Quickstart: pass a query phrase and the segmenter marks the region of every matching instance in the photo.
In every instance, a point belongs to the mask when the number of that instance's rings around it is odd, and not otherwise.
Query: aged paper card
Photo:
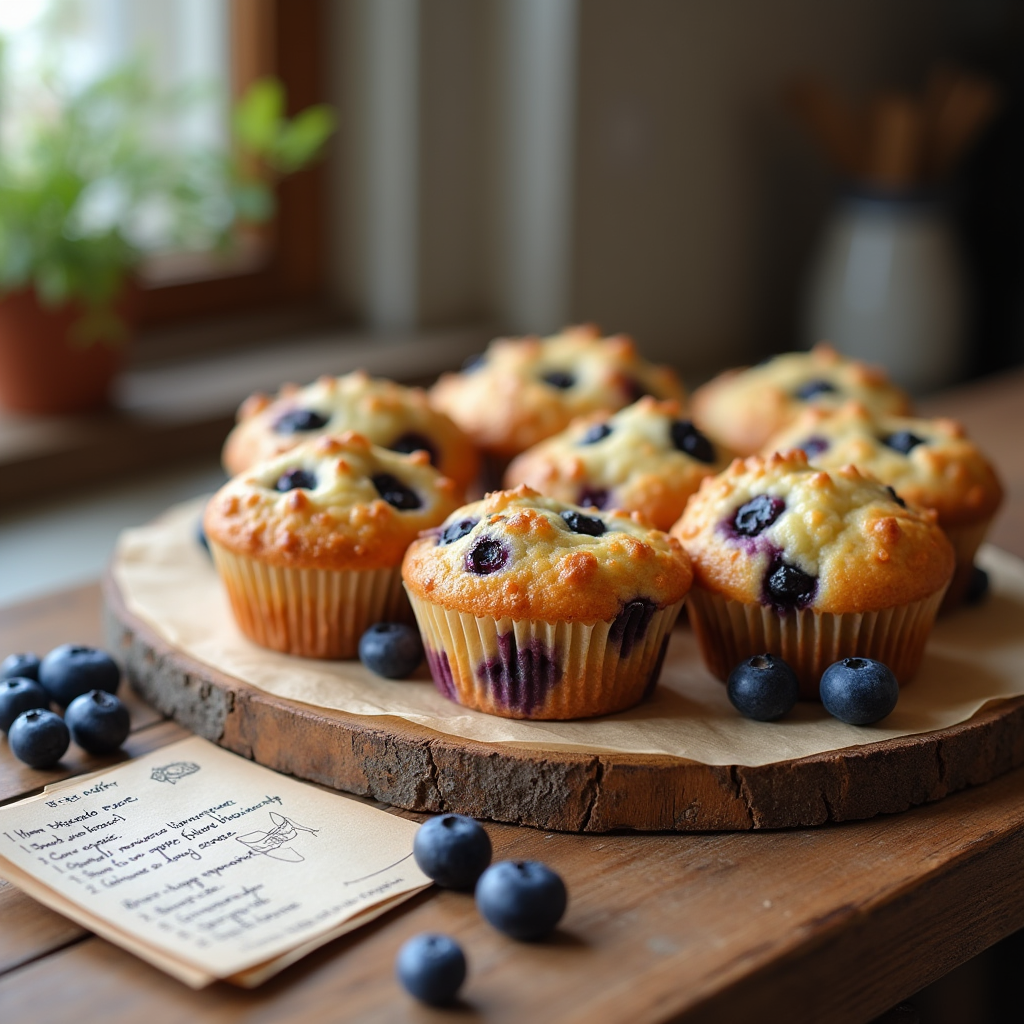
[[[415,823],[272,772],[198,738],[191,738],[105,772],[59,785],[38,796],[0,809],[0,873],[35,897],[196,987],[218,978],[255,985],[324,942],[368,920],[430,884],[411,858]]]

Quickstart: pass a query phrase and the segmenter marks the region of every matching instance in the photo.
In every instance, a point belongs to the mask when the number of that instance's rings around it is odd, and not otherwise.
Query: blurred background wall
[[[594,319],[610,330],[629,330],[655,356],[706,368],[746,361],[800,344],[801,295],[812,253],[838,184],[782,106],[783,86],[796,75],[816,74],[855,98],[883,88],[921,89],[929,70],[941,62],[965,63],[998,79],[1005,95],[998,122],[949,192],[970,266],[989,282],[969,323],[965,372],[987,371],[1022,359],[1020,316],[1011,312],[1022,275],[1019,188],[1005,180],[993,195],[991,177],[1020,162],[1019,71],[1021,48],[1019,5],[1002,2],[840,2],[731,0],[720,4],[659,0],[341,0],[331,5],[331,29],[325,46],[333,93],[343,112],[334,181],[332,295],[353,319],[380,327],[401,328],[483,320],[508,331],[550,330],[569,320]],[[1006,144],[990,152],[999,134],[1014,136],[1009,163]],[[991,287],[992,267],[1001,267],[1002,292]]]

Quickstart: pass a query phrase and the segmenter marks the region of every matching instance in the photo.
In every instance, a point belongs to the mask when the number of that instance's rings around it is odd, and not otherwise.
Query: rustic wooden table
[[[174,1022],[378,1020],[597,1021],[868,1021],[1024,924],[1024,768],[987,784],[899,815],[819,828],[768,833],[656,835],[567,835],[509,826],[489,826],[498,858],[541,858],[562,873],[570,889],[570,910],[554,939],[529,946],[508,941],[481,922],[468,895],[430,890],[346,939],[330,944],[255,992],[221,985],[196,993],[0,882],[0,1006],[4,1022]],[[1024,417],[1024,373],[941,396],[927,410],[960,417],[1000,467],[1009,496],[990,539],[1024,557],[1024,450],[1019,433]],[[400,991],[391,974],[395,953],[405,938],[426,930],[455,934],[467,950],[471,969],[462,1004],[448,1012],[420,1008]],[[47,649],[66,640],[101,643],[99,588],[90,585],[0,611],[0,652]],[[71,753],[58,771],[37,772],[18,764],[0,742],[0,802],[35,793],[45,784],[110,762]],[[131,696],[134,730],[126,755],[152,750],[185,733]]]

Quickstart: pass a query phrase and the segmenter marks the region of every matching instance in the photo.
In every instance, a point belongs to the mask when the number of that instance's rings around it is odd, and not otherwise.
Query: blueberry
[[[925,443],[923,439],[908,431],[898,431],[882,438],[882,443],[893,450],[905,455],[918,445]]]
[[[606,423],[600,423],[589,428],[577,444],[582,446],[591,445],[599,442],[612,433],[612,428]]]
[[[479,521],[478,519],[470,518],[466,518],[451,524],[444,528],[438,538],[438,544],[444,546],[452,543],[460,539],[472,531]]]
[[[8,656],[0,664],[0,679],[13,678],[13,677],[30,679],[37,681],[40,663],[39,657],[33,653],[16,653]]]
[[[488,834],[480,824],[472,818],[455,814],[445,814],[428,819],[415,834],[413,853],[417,864],[424,873],[442,887],[463,890],[472,890],[480,876],[490,863],[493,849]]]
[[[437,453],[434,446],[428,438],[418,432],[407,432],[388,445],[389,450],[404,454],[410,454],[415,451],[422,450],[428,452],[431,465],[437,465]]]
[[[23,677],[11,677],[0,680],[0,731],[8,732],[14,720],[26,711],[36,709],[49,709],[49,698],[41,685],[34,679]]]
[[[569,389],[576,383],[576,379],[574,375],[566,371],[555,370],[544,374],[541,379],[546,383],[555,388],[562,390]]]
[[[972,574],[964,596],[964,603],[969,606],[981,603],[987,595],[990,584],[989,575],[981,566],[973,565]]]
[[[327,424],[328,418],[313,410],[300,408],[287,411],[277,418],[274,424],[274,431],[280,434],[291,434],[301,432],[306,432],[321,429]]]
[[[103,690],[93,690],[88,693],[76,698],[68,706],[65,712],[65,722],[75,743],[90,754],[105,754],[119,749],[130,733],[130,717],[127,709],[118,697]]]
[[[798,446],[809,458],[827,451],[830,446],[829,440],[819,435],[813,435]]]
[[[380,497],[389,504],[400,510],[412,510],[420,508],[422,504],[421,500],[415,492],[392,474],[384,473],[373,474],[371,479]]]
[[[569,510],[561,512],[561,517],[572,532],[595,537],[603,535],[606,530],[605,523],[599,518],[585,515],[573,510]]]
[[[484,575],[493,573],[504,567],[508,559],[508,555],[501,542],[491,539],[481,539],[471,550],[467,556],[465,566],[467,570],[477,574]]]
[[[67,726],[60,716],[49,710],[35,709],[23,712],[11,725],[8,736],[10,749],[17,758],[33,768],[44,768],[56,764],[67,751],[70,741],[70,734]]]
[[[795,675],[790,667],[784,660],[768,653],[753,656],[735,667],[728,677],[727,686],[728,697],[735,708],[744,716],[759,721],[774,721],[790,712],[799,698],[799,686]]]
[[[312,490],[317,487],[317,478],[313,473],[301,468],[296,468],[287,471],[280,476],[275,484],[275,490],[283,493],[297,489]]]
[[[817,579],[795,566],[783,562],[780,556],[770,564],[765,583],[767,601],[781,613],[790,608],[804,608],[813,600],[817,587]]]
[[[410,625],[396,622],[379,622],[370,626],[361,636],[358,647],[359,657],[363,664],[373,672],[390,679],[403,679],[413,673],[423,659],[423,645],[418,631]]]
[[[900,507],[905,508],[907,507],[905,501],[900,497],[892,486],[887,485],[886,489],[893,501],[897,503]]]
[[[567,903],[566,887],[560,876],[544,864],[534,861],[501,861],[491,866],[481,875],[475,890],[476,904],[483,917],[494,927],[510,937],[524,941],[540,940],[550,934],[564,914]]]
[[[207,554],[210,554],[210,548],[208,538],[206,536],[202,518],[196,521],[195,532],[195,538],[197,543],[205,550]]]
[[[828,381],[821,379],[815,379],[805,383],[798,388],[795,393],[796,397],[803,400],[808,400],[819,394],[834,393],[838,390],[833,384]]]
[[[714,447],[707,437],[695,427],[691,421],[685,420],[677,420],[671,424],[670,431],[673,444],[680,451],[703,463],[710,464],[714,462],[716,457]]]
[[[734,515],[732,522],[733,527],[738,534],[750,537],[757,536],[774,523],[785,509],[785,502],[781,499],[772,497],[766,494],[756,496],[741,506]]]
[[[606,489],[596,488],[586,486],[581,490],[578,502],[578,504],[584,507],[594,507],[599,509],[603,509],[607,507],[609,502],[609,493]]]
[[[899,695],[899,685],[893,673],[884,663],[866,658],[850,657],[830,665],[823,674],[819,686],[819,695],[826,710],[839,720],[852,725],[870,725],[886,717],[896,706]]]
[[[401,947],[396,962],[396,975],[406,991],[417,999],[432,1006],[442,1006],[453,1002],[466,977],[467,967],[465,956],[459,944],[449,936],[439,934],[425,933],[411,938]]]
[[[476,353],[468,356],[464,359],[461,365],[461,371],[466,373],[473,372],[482,368],[486,362],[486,356],[481,353]]]
[[[110,655],[101,650],[83,645],[65,644],[49,652],[42,660],[39,672],[39,680],[51,700],[64,708],[75,698],[94,689],[99,689],[111,693],[116,693],[120,680],[120,669]]]

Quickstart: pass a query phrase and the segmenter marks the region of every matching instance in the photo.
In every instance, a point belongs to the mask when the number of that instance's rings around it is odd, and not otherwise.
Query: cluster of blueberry
[[[441,887],[473,892],[478,910],[488,923],[504,934],[521,941],[538,941],[549,936],[565,913],[568,892],[559,874],[537,861],[502,861],[491,865],[492,847],[485,829],[472,818],[446,813],[423,823],[414,840],[414,857],[421,870]],[[466,958],[459,944],[448,935],[424,933],[404,943],[396,959],[396,973],[401,983],[411,995],[430,1005],[444,1005],[453,1002],[467,972]]]
[[[14,755],[33,768],[43,768],[56,764],[66,752],[72,739],[89,754],[111,753],[122,745],[130,731],[130,714],[116,695],[121,673],[117,665],[107,652],[81,645],[67,644],[54,649],[41,659],[35,654],[11,654],[0,665],[0,730],[8,734],[9,747]],[[52,703],[65,709],[63,718],[49,709]]]
[[[894,674],[884,663],[869,658],[849,657],[834,663],[825,670],[819,683],[819,696],[824,707],[832,716],[847,724],[856,725],[874,724],[889,715],[896,706],[899,695],[899,686]],[[798,682],[790,666],[780,657],[767,653],[753,656],[735,667],[730,674],[727,683],[728,696],[734,707],[744,716],[759,721],[775,721],[790,712],[799,698]]]

